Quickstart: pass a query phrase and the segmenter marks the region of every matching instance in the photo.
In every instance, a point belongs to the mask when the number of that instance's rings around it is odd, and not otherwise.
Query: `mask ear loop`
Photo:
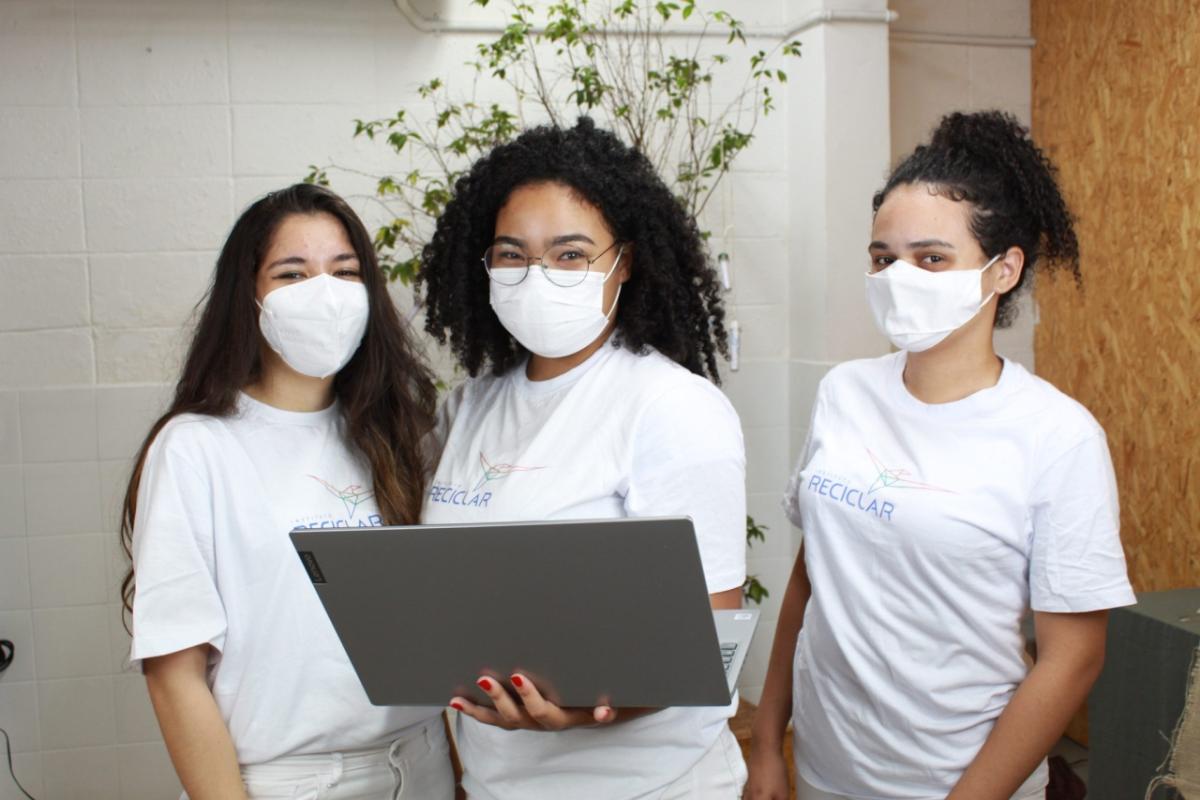
[[[620,246],[611,268],[605,275],[601,285],[607,282],[615,271],[623,254],[623,245]],[[623,284],[619,284],[616,294],[608,312],[605,315],[605,321],[611,320],[616,308],[620,295]]]
[[[604,275],[602,283],[606,283],[607,281],[615,271],[623,254],[624,245],[622,244],[619,248],[613,263],[609,270]]]
[[[986,264],[979,270],[980,276],[1001,258],[1001,254],[997,254]],[[983,307],[989,303],[996,294],[996,290],[994,289],[980,304],[978,310],[982,310]]]

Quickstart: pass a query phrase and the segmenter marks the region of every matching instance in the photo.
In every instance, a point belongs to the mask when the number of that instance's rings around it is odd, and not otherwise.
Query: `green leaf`
[[[748,544],[752,545],[754,540],[765,541],[765,531],[769,529],[769,526],[758,524],[751,515],[747,515],[746,520],[746,537]]]
[[[408,140],[409,137],[407,133],[398,131],[393,131],[388,137],[388,143],[396,153],[400,153],[403,149]]]
[[[326,187],[330,186],[330,181],[325,169],[314,165],[308,165],[309,173],[303,178],[303,182],[309,184],[313,184]]]
[[[747,577],[743,585],[743,596],[750,602],[759,605],[769,596],[769,592],[756,576],[751,575]]]

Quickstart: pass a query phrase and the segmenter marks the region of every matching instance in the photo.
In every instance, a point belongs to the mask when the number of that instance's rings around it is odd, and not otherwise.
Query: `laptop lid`
[[[371,702],[377,705],[443,705],[456,695],[491,704],[473,682],[482,674],[506,683],[513,671],[528,675],[549,700],[563,706],[722,706],[731,702],[692,523],[687,517],[590,521],[436,525],[293,531],[290,535]]]

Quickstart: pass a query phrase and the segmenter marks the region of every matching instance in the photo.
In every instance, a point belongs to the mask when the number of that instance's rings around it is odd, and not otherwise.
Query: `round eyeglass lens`
[[[520,249],[507,245],[489,247],[485,252],[484,259],[485,268],[492,280],[504,285],[516,285],[524,279],[528,271],[529,259]]]
[[[590,270],[593,259],[577,245],[567,245],[554,246],[543,255],[542,262],[546,269],[546,277],[553,283],[564,288],[577,285],[583,281]]]

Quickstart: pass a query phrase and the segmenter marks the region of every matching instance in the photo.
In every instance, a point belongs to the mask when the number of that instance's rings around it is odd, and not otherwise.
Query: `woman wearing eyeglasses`
[[[645,157],[583,117],[574,129],[539,127],[494,150],[461,179],[422,258],[428,332],[449,344],[460,366],[473,377],[448,397],[439,422],[445,445],[424,510],[425,523],[446,523],[687,515],[693,519],[713,608],[738,608],[744,576],[744,450],[738,417],[717,387],[717,353],[725,349],[722,307],[698,230]],[[448,697],[459,716],[458,743],[468,794],[481,800],[683,798],[736,797],[746,770],[727,723],[734,707],[641,710],[614,708],[563,709],[547,702],[527,676],[517,674],[501,684],[483,676],[479,681],[495,709]],[[513,617],[513,632],[533,622]]]

